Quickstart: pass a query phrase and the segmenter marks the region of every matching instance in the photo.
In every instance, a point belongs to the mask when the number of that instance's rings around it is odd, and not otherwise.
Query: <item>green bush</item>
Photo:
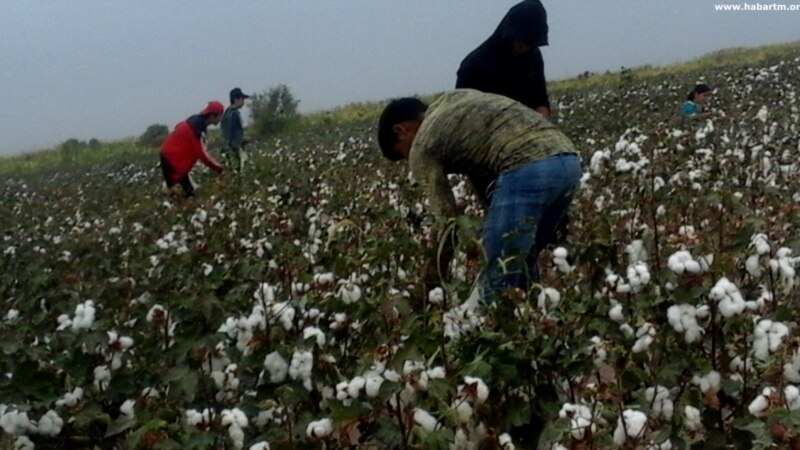
[[[262,93],[258,93],[252,96],[249,103],[252,122],[252,134],[259,136],[267,136],[285,129],[290,125],[296,122],[299,118],[297,111],[297,107],[299,103],[285,84],[280,84]]]
[[[144,133],[140,136],[139,141],[140,145],[155,148],[161,146],[169,133],[169,129],[166,125],[160,124],[153,124],[148,127]]]

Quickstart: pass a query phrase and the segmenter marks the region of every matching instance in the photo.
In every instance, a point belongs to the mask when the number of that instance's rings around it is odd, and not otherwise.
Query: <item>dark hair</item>
[[[417,119],[422,117],[427,109],[427,105],[419,99],[411,97],[407,97],[392,100],[383,111],[380,117],[378,127],[378,142],[384,156],[388,159],[394,161],[402,159],[402,155],[397,154],[394,150],[394,146],[398,141],[397,136],[393,129],[394,125],[408,121]]]
[[[695,95],[700,94],[711,91],[711,89],[708,85],[704,84],[697,84],[692,91],[688,94],[687,99],[690,101],[694,101]]]

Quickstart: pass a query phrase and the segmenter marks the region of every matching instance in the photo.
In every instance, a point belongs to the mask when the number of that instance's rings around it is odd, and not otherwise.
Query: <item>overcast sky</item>
[[[252,0],[248,1],[98,0],[59,1],[37,0],[0,0],[0,156],[56,145],[69,138],[108,140],[139,135],[152,123],[172,125],[199,111],[210,98],[227,102],[228,90],[237,85],[247,93],[260,92],[279,83],[286,83],[300,101],[301,112],[325,109],[356,101],[377,100],[401,95],[438,92],[453,87],[460,59],[489,36],[514,0]],[[716,12],[713,0],[544,0],[550,25],[550,46],[542,48],[548,80],[572,76],[587,70],[597,72],[647,64],[661,65],[689,59],[717,49],[792,41],[800,39],[800,12]]]

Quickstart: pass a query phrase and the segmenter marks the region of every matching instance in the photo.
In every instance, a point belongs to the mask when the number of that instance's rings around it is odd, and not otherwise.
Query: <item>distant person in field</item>
[[[686,100],[683,104],[681,110],[681,116],[686,119],[705,119],[715,115],[714,111],[705,110],[704,106],[713,95],[712,89],[707,84],[697,84],[689,93]]]
[[[487,264],[482,274],[481,289],[484,302],[491,302],[498,291],[509,288],[527,291],[539,277],[537,260],[540,252],[551,240],[578,187],[582,173],[580,160],[572,142],[542,115],[521,103],[507,97],[466,89],[458,89],[444,94],[428,107],[417,98],[403,98],[392,101],[383,111],[378,124],[378,141],[384,156],[393,161],[407,159],[413,176],[426,189],[433,212],[447,218],[455,218],[458,212],[447,174],[465,174],[486,209],[482,235]],[[450,261],[436,261],[443,274]]]
[[[543,57],[538,47],[548,46],[548,27],[546,10],[539,0],[525,0],[511,7],[491,36],[463,59],[457,73],[456,88],[468,88],[506,96],[519,102],[535,110],[547,118],[551,112],[544,71]]]
[[[230,91],[230,106],[225,110],[220,127],[225,144],[224,153],[228,161],[228,166],[237,172],[241,172],[247,159],[247,156],[244,150],[245,146],[249,141],[244,137],[244,129],[240,111],[249,95],[244,94],[241,89],[237,87]]]
[[[207,166],[218,173],[223,173],[223,166],[219,163],[207,152],[205,145],[207,126],[220,124],[224,109],[223,104],[217,101],[210,101],[206,107],[197,115],[193,115],[177,125],[173,131],[167,138],[162,146],[160,156],[162,172],[168,189],[172,188],[175,184],[180,184],[186,197],[192,197],[195,192],[195,185],[190,176],[190,172],[195,163],[200,160]]]

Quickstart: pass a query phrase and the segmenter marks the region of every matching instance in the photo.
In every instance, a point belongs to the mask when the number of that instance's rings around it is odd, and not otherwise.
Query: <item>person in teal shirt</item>
[[[714,115],[713,112],[704,110],[703,105],[712,97],[712,90],[707,84],[697,84],[687,97],[687,101],[683,103],[681,110],[681,115],[683,118],[694,119],[705,119]]]

